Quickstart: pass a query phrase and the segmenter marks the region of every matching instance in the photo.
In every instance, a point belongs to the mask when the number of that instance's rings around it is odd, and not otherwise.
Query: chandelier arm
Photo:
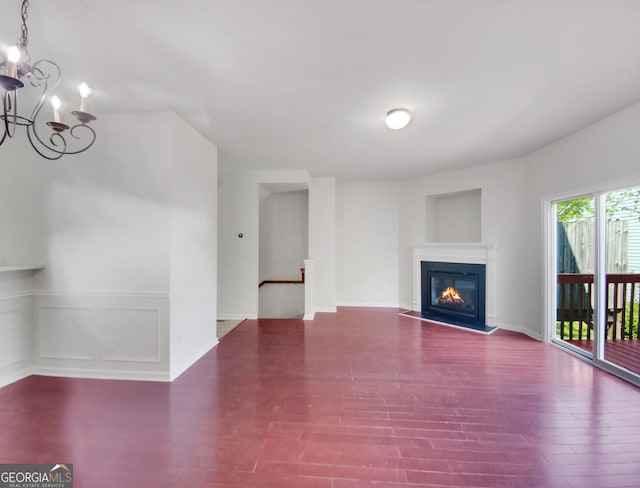
[[[91,147],[94,143],[96,139],[96,133],[94,129],[90,126],[85,124],[76,124],[75,126],[71,127],[70,132],[73,138],[79,140],[83,138],[74,133],[79,129],[86,130],[90,131],[90,138],[88,141],[87,145],[77,150],[65,152],[65,154],[72,155],[81,153],[85,151]]]
[[[30,84],[35,88],[42,87],[42,93],[40,98],[31,115],[31,120],[35,120],[40,110],[44,104],[48,95],[56,89],[60,83],[61,77],[61,70],[57,64],[52,61],[46,59],[35,62],[31,68],[31,73],[29,77]],[[49,83],[52,82],[51,88],[49,88]]]
[[[31,64],[31,57],[28,51],[28,28],[27,24],[29,0],[22,0],[21,13],[21,34],[17,42],[20,64],[7,60],[0,60],[0,70],[8,72],[1,78],[3,89],[1,98],[3,106],[0,116],[4,125],[0,139],[1,146],[7,138],[13,138],[17,126],[25,126],[29,142],[33,149],[42,157],[49,160],[56,160],[67,154],[77,154],[85,151],[93,145],[96,139],[96,131],[87,124],[95,119],[94,115],[84,112],[84,99],[88,96],[86,84],[81,93],[83,100],[79,111],[71,112],[78,122],[72,127],[61,122],[58,116],[57,107],[54,108],[54,121],[38,122],[38,118],[47,99],[60,83],[62,73],[58,65],[51,60],[42,60]],[[28,80],[31,87],[41,90],[41,94],[29,118],[18,113],[18,98],[17,89],[25,86],[20,79]],[[52,131],[48,137],[39,135],[39,131],[45,123]],[[80,143],[68,145],[70,138]],[[9,73],[10,64],[12,69]]]
[[[64,149],[66,149],[66,142],[64,138],[59,134],[55,133],[49,138],[53,145],[57,145],[54,141],[54,137],[57,136],[61,139],[62,143],[63,151],[57,151],[50,148],[47,144],[43,143],[37,135],[34,129],[34,125],[27,126],[27,133],[28,139],[33,149],[42,157],[49,160],[57,160],[61,158],[64,154]],[[35,135],[37,141],[40,145],[53,153],[54,155],[49,154],[45,154],[34,140],[33,135]]]

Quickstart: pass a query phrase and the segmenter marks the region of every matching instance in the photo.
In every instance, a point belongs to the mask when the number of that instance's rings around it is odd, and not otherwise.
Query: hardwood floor
[[[615,340],[611,339],[607,339],[605,343],[605,350],[604,357],[605,359],[625,368],[634,373],[640,374],[640,339],[621,339]],[[567,342],[572,344],[586,351],[593,352],[593,340],[568,340]]]
[[[73,463],[77,487],[223,487],[250,486],[342,488],[418,486],[445,487],[640,487],[640,390],[553,347],[514,333],[499,331],[490,337],[399,316],[398,310],[341,308],[337,314],[319,314],[314,322],[291,320],[249,320],[232,331],[218,346],[172,384],[53,378],[34,376],[0,389],[0,463]]]

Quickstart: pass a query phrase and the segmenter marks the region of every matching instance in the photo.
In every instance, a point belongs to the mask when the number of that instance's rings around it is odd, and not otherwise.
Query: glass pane
[[[557,239],[556,259],[557,265],[557,290],[556,301],[557,309],[556,338],[570,343],[590,353],[593,349],[593,305],[594,295],[593,290],[595,249],[594,197],[583,197],[560,202],[556,205]]]
[[[478,293],[476,280],[472,278],[462,277],[457,277],[454,275],[450,274],[445,276],[436,275],[432,276],[431,291],[431,305],[435,307],[443,307],[474,315],[476,310],[476,302]]]
[[[606,319],[606,331],[604,345],[604,359],[640,375],[640,349],[638,333],[640,290],[640,188],[612,192],[606,195],[605,249],[606,253]]]

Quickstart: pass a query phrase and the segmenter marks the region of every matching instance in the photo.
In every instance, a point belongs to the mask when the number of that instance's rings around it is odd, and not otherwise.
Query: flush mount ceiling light
[[[88,124],[96,119],[87,109],[87,99],[92,90],[83,82],[79,88],[80,103],[78,109],[70,113],[75,119],[71,126],[63,122],[61,114],[62,101],[56,96],[50,96],[60,83],[61,71],[57,64],[49,60],[32,61],[28,49],[28,31],[27,24],[29,1],[23,0],[21,10],[21,35],[16,46],[9,47],[0,65],[0,83],[2,102],[2,110],[0,114],[0,146],[9,138],[13,138],[19,125],[26,127],[28,141],[36,152],[45,159],[56,160],[64,155],[82,153],[95,143],[96,133]],[[18,94],[29,100],[38,100],[29,115],[18,112]],[[47,100],[51,103],[51,109],[40,113]],[[29,91],[38,92],[32,96]]]
[[[410,122],[411,118],[410,112],[406,109],[401,108],[397,108],[392,110],[387,113],[385,120],[385,125],[390,129],[394,130],[398,130],[404,128]]]

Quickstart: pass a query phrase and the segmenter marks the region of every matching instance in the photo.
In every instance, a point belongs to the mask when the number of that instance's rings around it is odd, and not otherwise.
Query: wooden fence
[[[558,223],[558,271],[562,273],[593,273],[594,253],[594,235],[595,223],[590,221],[569,222]],[[628,243],[629,239],[628,224],[626,220],[607,221],[605,228],[606,236],[606,273],[628,273]]]

